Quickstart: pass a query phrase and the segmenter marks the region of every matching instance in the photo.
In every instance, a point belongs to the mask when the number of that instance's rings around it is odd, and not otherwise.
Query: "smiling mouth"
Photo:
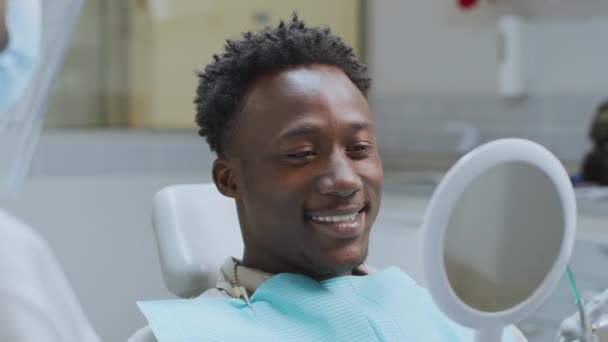
[[[307,216],[307,220],[313,229],[327,236],[338,239],[351,239],[360,235],[364,229],[365,215],[368,205],[365,205],[364,207],[357,211],[342,213],[330,213],[323,215],[319,214]]]
[[[313,216],[309,217],[314,221],[321,222],[333,222],[331,223],[340,222],[345,222],[354,221],[358,215],[359,211],[354,213],[346,215],[330,216]]]

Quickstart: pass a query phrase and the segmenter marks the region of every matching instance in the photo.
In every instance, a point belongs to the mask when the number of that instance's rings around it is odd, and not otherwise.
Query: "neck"
[[[319,281],[339,277],[353,275],[353,270],[357,265],[340,269],[336,269],[332,270],[328,269],[321,269],[318,267],[308,267],[310,268],[299,267],[289,262],[276,258],[268,256],[256,255],[248,252],[246,247],[241,264],[246,267],[257,269],[270,274],[291,273],[304,275]]]

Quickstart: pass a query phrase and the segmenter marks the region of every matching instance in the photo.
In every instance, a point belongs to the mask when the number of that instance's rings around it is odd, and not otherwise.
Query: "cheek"
[[[300,209],[306,194],[306,179],[305,175],[300,175],[293,172],[285,172],[272,167],[261,167],[251,170],[255,172],[249,174],[256,177],[247,177],[244,185],[246,189],[245,193],[247,197],[245,200],[251,210],[255,210],[257,216],[261,216],[266,217],[265,222],[279,219],[288,216],[293,217],[293,212]]]
[[[360,164],[359,173],[371,189],[379,194],[383,185],[384,178],[384,174],[381,162],[379,158],[371,158],[361,165]]]
[[[264,177],[263,182],[268,192],[273,194],[273,197],[287,200],[304,197],[308,187],[314,178],[314,174],[319,173],[314,164],[309,165],[302,167],[297,167],[281,164],[274,162],[268,161],[264,167],[259,168],[259,175]]]

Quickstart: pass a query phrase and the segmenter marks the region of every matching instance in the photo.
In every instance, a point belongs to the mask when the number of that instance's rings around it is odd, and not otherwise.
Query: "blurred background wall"
[[[371,103],[384,131],[382,145],[386,153],[400,156],[404,151],[446,153],[453,152],[460,136],[446,132],[445,126],[449,122],[463,122],[479,130],[480,142],[503,137],[521,137],[540,142],[554,152],[573,169],[588,148],[587,130],[596,107],[605,99],[608,80],[605,76],[607,45],[601,43],[608,32],[608,2],[589,0],[578,2],[540,0],[530,1],[496,1],[494,5],[483,1],[476,9],[464,13],[455,6],[444,1],[407,1],[389,0],[368,2],[367,54],[374,81]],[[519,14],[526,20],[524,55],[526,71],[527,97],[520,101],[505,101],[497,92],[498,37],[497,32],[497,19],[504,14]],[[405,158],[399,157],[399,163],[408,163]]]
[[[236,2],[172,0],[165,11],[144,0],[123,2],[88,0],[57,88],[47,125],[52,128],[79,127],[104,127],[148,129],[193,129],[193,100],[196,83],[194,73],[211,60],[211,54],[221,51],[225,37],[236,38],[245,30],[261,28],[289,15],[295,9],[311,24],[329,25],[355,48],[361,58],[368,62],[373,79],[373,87],[369,100],[382,128],[387,130],[380,142],[384,152],[392,156],[386,160],[409,163],[402,153],[410,153],[412,166],[426,167],[417,163],[416,154],[430,152],[447,155],[460,152],[454,148],[461,136],[445,129],[450,122],[468,125],[478,131],[479,143],[501,137],[514,136],[528,138],[543,143],[574,169],[587,148],[586,131],[595,108],[604,98],[608,81],[603,75],[607,45],[601,44],[608,29],[608,4],[601,0],[586,0],[581,3],[544,0],[504,0],[493,3],[483,2],[473,10],[464,13],[453,3],[437,0],[414,2],[394,0],[378,1],[266,1]],[[497,92],[498,37],[496,29],[498,17],[507,14],[521,15],[526,21],[525,37],[526,97],[523,101],[505,101]]]

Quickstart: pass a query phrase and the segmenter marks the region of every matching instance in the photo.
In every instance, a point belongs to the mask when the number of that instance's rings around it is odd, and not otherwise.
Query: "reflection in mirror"
[[[543,171],[532,165],[521,162],[508,162],[493,167],[483,172],[468,185],[456,203],[447,223],[444,250],[444,261],[449,282],[457,296],[470,307],[485,312],[497,312],[507,310],[527,299],[542,282],[551,269],[559,253],[564,233],[563,209],[556,187]]]

